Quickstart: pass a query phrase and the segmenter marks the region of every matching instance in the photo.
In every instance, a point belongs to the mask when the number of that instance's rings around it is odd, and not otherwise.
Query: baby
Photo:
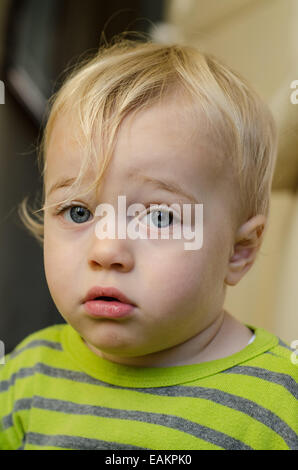
[[[123,39],[100,49],[98,53],[74,71],[54,97],[44,134],[40,163],[44,181],[43,207],[32,216],[24,200],[19,209],[24,223],[43,245],[46,279],[53,299],[66,324],[52,326],[32,334],[21,342],[0,367],[0,449],[103,449],[116,450],[267,449],[298,449],[297,424],[297,367],[290,361],[291,349],[277,337],[262,328],[242,324],[223,308],[227,286],[235,286],[252,266],[257,256],[267,224],[272,177],[275,165],[277,141],[274,121],[266,105],[240,76],[213,57],[186,46],[145,43]],[[193,232],[199,235],[200,243],[186,247]],[[130,231],[114,232],[113,227],[125,227],[129,223]]]

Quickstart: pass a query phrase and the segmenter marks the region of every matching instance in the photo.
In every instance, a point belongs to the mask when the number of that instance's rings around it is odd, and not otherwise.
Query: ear
[[[250,219],[238,229],[235,240],[232,253],[229,261],[227,274],[225,279],[225,283],[232,286],[237,284],[254,263],[257,253],[262,243],[264,229],[266,222],[266,217],[260,214]]]

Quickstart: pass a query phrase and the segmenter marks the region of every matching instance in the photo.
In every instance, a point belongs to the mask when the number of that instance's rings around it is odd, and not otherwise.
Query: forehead
[[[212,130],[201,112],[189,101],[180,101],[173,99],[162,102],[133,114],[128,114],[121,123],[116,139],[114,154],[106,173],[105,177],[122,173],[125,178],[135,170],[142,169],[149,172],[157,172],[165,176],[170,173],[172,178],[195,184],[195,178],[199,177],[206,182],[215,181],[222,172],[224,158],[219,147],[216,145]],[[73,116],[63,115],[58,117],[54,125],[46,152],[47,169],[45,175],[45,180],[52,180],[57,176],[77,176],[81,164],[84,156],[84,147],[81,130],[77,120]],[[99,150],[101,142],[95,133],[94,143],[95,149]],[[84,175],[91,178],[93,174],[91,169]]]
[[[82,160],[82,153],[80,150],[80,143],[83,137],[80,126],[74,120],[72,115],[69,113],[59,115],[55,120],[52,127],[45,151],[45,168],[46,166],[45,175],[46,179],[53,175],[54,172],[59,172],[65,166],[73,165],[75,161],[78,161],[80,156]]]
[[[145,168],[154,166],[160,170],[180,167],[185,169],[189,168],[193,171],[198,170],[202,171],[210,169],[212,173],[221,166],[223,160],[213,141],[212,132],[205,118],[194,105],[188,102],[178,102],[174,100],[167,100],[140,112],[135,115],[129,115],[124,119],[117,137],[116,154],[133,154],[138,157],[138,163]]]

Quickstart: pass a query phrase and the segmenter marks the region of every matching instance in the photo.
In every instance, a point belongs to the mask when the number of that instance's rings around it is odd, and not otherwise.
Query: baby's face
[[[221,314],[225,291],[225,277],[233,239],[231,202],[233,196],[229,179],[215,163],[219,156],[203,128],[203,123],[181,110],[182,106],[172,101],[141,112],[132,119],[126,118],[122,124],[117,140],[115,151],[105,174],[103,182],[99,190],[73,200],[72,205],[85,208],[77,215],[69,209],[55,216],[55,208],[46,209],[44,229],[44,256],[46,277],[50,291],[57,308],[68,323],[76,329],[91,349],[110,360],[129,363],[132,358],[146,356],[146,365],[150,364],[150,355],[178,346],[177,353],[177,364],[184,360],[183,344],[208,326]],[[183,204],[203,204],[203,244],[199,250],[185,250],[185,239],[163,239],[97,238],[95,227],[98,219],[95,215],[96,207],[102,203],[110,203],[115,209],[117,219],[118,195],[126,196],[126,207],[138,202],[149,208],[151,204],[179,204],[182,210]],[[80,147],[74,139],[76,129],[71,128],[66,118],[60,117],[55,125],[47,151],[47,169],[45,177],[46,204],[57,204],[65,198],[65,187],[49,193],[53,185],[62,178],[75,178],[78,174],[82,158]],[[82,300],[93,286],[116,287],[136,305],[128,315],[120,318],[93,317],[87,310]],[[174,183],[193,198],[164,189],[148,181],[144,182],[141,176]],[[152,227],[160,233],[164,229],[157,226],[157,218],[152,215],[142,218],[143,227]],[[95,176],[90,169],[82,189],[86,189]],[[133,217],[127,216],[127,221]]]

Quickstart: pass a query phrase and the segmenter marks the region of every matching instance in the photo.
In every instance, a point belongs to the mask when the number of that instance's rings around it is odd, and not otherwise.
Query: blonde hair
[[[67,200],[80,184],[90,165],[96,165],[97,177],[87,191],[98,185],[112,155],[117,131],[123,120],[127,115],[149,107],[173,93],[180,92],[202,111],[218,143],[224,151],[224,165],[229,165],[235,173],[239,186],[239,213],[244,221],[257,214],[269,215],[270,194],[277,150],[277,135],[276,128],[271,112],[267,106],[243,78],[210,54],[203,53],[192,47],[183,45],[173,44],[168,45],[130,40],[120,37],[115,39],[112,43],[101,47],[95,56],[77,66],[67,78],[61,88],[50,100],[51,109],[44,133],[38,157],[39,168],[43,177],[46,170],[46,151],[57,117],[66,112],[78,120],[80,133],[84,137],[80,141],[84,155],[80,171],[74,183],[69,188]],[[43,212],[46,206],[34,211],[28,206],[28,197],[19,204],[19,214],[27,229],[43,244]],[[101,145],[100,152],[94,150],[94,135],[99,135]],[[42,205],[45,200],[45,189],[43,185]]]

